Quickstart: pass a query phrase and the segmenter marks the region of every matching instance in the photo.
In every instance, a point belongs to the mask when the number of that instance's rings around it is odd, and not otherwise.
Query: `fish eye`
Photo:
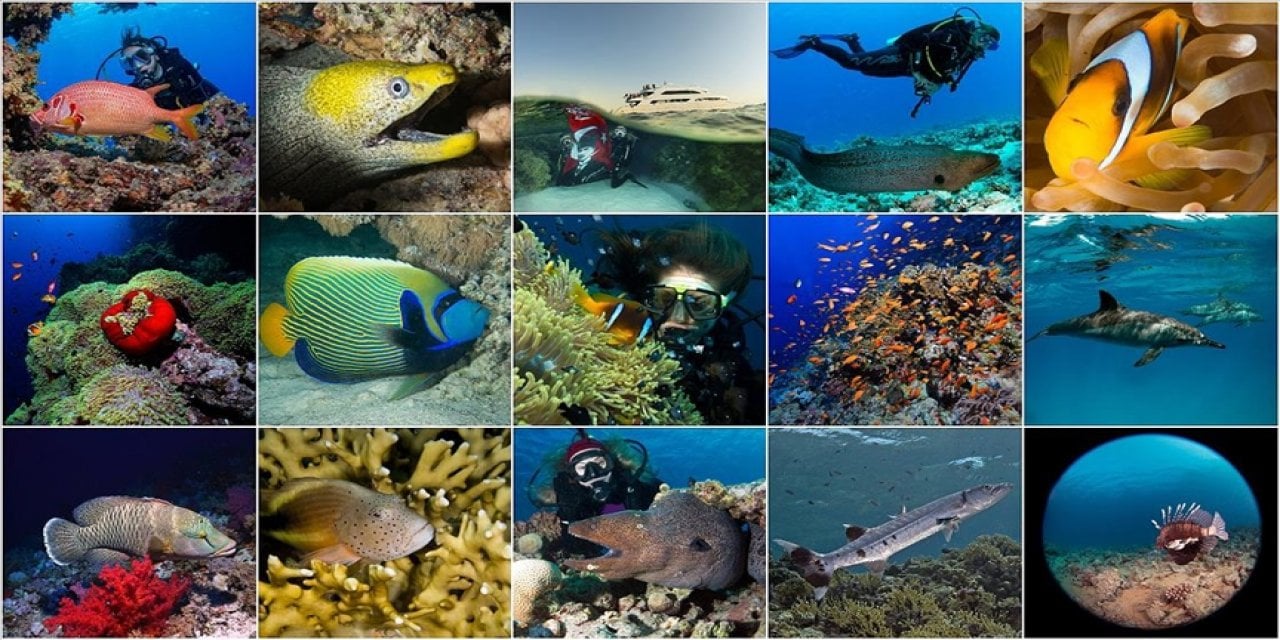
[[[401,77],[396,77],[391,79],[388,85],[388,90],[391,96],[398,99],[407,97],[410,89],[409,84],[405,78]]]
[[[1113,115],[1119,117],[1125,115],[1128,110],[1131,103],[1131,99],[1127,93],[1123,93],[1116,96],[1112,111]]]

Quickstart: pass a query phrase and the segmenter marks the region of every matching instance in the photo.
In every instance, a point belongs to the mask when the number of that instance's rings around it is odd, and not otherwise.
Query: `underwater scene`
[[[510,140],[511,20],[509,3],[365,3],[271,3],[261,5],[259,20],[260,88],[262,99],[261,209],[265,211],[510,211]]]
[[[260,637],[506,637],[510,636],[511,568],[511,429],[326,429],[261,429],[258,440],[262,545],[258,589]]]
[[[253,211],[255,200],[256,132],[254,30],[255,4],[251,3],[30,3],[4,4],[3,204],[6,211]]]
[[[1021,435],[1019,429],[788,429],[769,431],[770,520],[769,633],[772,637],[1012,637],[1021,635],[1022,606],[1021,511]]]
[[[1152,4],[1091,3],[1028,3],[1022,25],[1025,38],[1026,197],[1028,211],[1125,212],[1277,211],[1275,74],[1277,42],[1277,4],[1212,2]]]
[[[521,215],[514,238],[514,405],[517,424],[560,425],[671,425],[687,424],[764,425],[764,216],[581,216]]]
[[[1022,408],[1021,373],[1022,294],[1021,289],[1021,223],[1017,216],[909,216],[872,214],[861,216],[787,216],[770,220],[770,424],[923,425],[966,425],[1020,424]]]
[[[4,461],[4,636],[9,637],[255,637],[256,500],[254,467],[255,445],[253,431],[240,429],[178,429],[164,430],[110,429],[4,429]]]
[[[1274,215],[1172,215],[1154,216],[1028,216],[1026,232],[1027,272],[1027,424],[1213,424],[1276,425],[1277,335],[1273,313],[1277,306],[1276,243],[1277,224]]]
[[[510,220],[508,216],[468,215],[369,216],[352,215],[314,216],[261,217],[259,266],[263,283],[259,294],[260,362],[263,393],[260,406],[262,424],[499,425],[510,423]]]
[[[769,6],[769,210],[775,212],[805,211],[1014,212],[1022,210],[1022,165],[1020,5],[1016,3],[914,3],[782,3]]]
[[[1055,585],[1041,588],[1052,595],[1034,604],[1051,614],[1052,623],[1031,614],[1037,634],[1122,636],[1121,628],[1159,630],[1183,626],[1196,637],[1274,635],[1275,619],[1251,613],[1268,609],[1275,600],[1274,537],[1263,529],[1259,498],[1274,517],[1276,462],[1274,456],[1258,456],[1257,451],[1275,451],[1275,430],[1234,429],[1230,430],[1127,435],[1106,429],[1068,441],[1060,435],[1041,438],[1040,433],[1029,434],[1028,458],[1044,452],[1041,461],[1046,481],[1057,479],[1043,504],[1043,553],[1028,559],[1037,565],[1034,579]],[[1068,597],[1092,616],[1088,616],[1065,601]],[[1261,493],[1255,498],[1250,482],[1258,482]],[[1269,566],[1254,577],[1254,566]]]
[[[533,4],[516,5],[518,62],[514,80],[515,210],[554,212],[743,212],[764,210],[765,124],[766,81],[758,43],[764,38],[766,14],[763,5],[718,3]]]
[[[516,637],[760,637],[764,635],[766,522],[765,429],[591,429],[518,429],[516,433],[513,617]]]
[[[254,424],[256,399],[254,222],[251,217],[203,215],[166,216],[6,215],[4,219],[4,412],[7,425],[123,425]]]

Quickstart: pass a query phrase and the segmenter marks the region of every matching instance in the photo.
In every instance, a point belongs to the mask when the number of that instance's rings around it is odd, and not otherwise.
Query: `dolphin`
[[[1130,309],[1120,305],[1112,295],[1099,289],[1100,305],[1096,312],[1055,323],[1034,335],[1028,342],[1044,335],[1070,335],[1096,339],[1121,344],[1147,347],[1146,351],[1134,366],[1139,367],[1150,363],[1160,355],[1165,347],[1184,346],[1207,346],[1225,350],[1225,345],[1209,338],[1198,329],[1171,317],[1151,312]]]
[[[1245,326],[1262,320],[1262,316],[1247,303],[1232,301],[1221,295],[1211,303],[1194,305],[1182,311],[1183,315],[1197,316],[1203,319],[1195,326],[1199,327],[1218,322],[1233,322],[1237,326]]]

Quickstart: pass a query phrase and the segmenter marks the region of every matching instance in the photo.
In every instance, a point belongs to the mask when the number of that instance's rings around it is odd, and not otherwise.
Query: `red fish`
[[[164,141],[170,140],[171,136],[163,123],[172,123],[188,138],[195,139],[199,137],[191,119],[203,110],[204,106],[199,104],[176,110],[168,110],[158,107],[154,101],[154,95],[168,87],[168,84],[158,85],[145,91],[117,83],[93,80],[72,84],[57,92],[48,103],[30,116],[33,126],[67,134],[97,136],[138,134]]]
[[[55,290],[56,286],[56,280],[50,282],[47,288],[47,293],[49,294],[53,294]]]
[[[1151,521],[1159,532],[1155,544],[1156,548],[1164,550],[1172,561],[1180,565],[1184,565],[1201,556],[1208,554],[1220,540],[1224,541],[1229,539],[1225,523],[1221,515],[1215,512],[1211,515],[1194,502],[1189,506],[1184,503],[1178,505],[1175,510],[1172,506],[1162,509],[1162,522]]]

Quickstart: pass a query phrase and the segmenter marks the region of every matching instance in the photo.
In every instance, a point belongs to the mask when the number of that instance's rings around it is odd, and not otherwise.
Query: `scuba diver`
[[[204,102],[218,93],[219,89],[200,74],[195,65],[185,59],[176,47],[170,48],[164,36],[143,37],[138,29],[127,29],[123,32],[121,47],[105,56],[95,75],[95,79],[102,79],[104,69],[109,59],[116,54],[120,54],[120,63],[125,73],[133,79],[128,86],[145,90],[155,86],[167,84],[167,88],[153,96],[157,106],[167,109],[179,109]]]
[[[605,442],[591,438],[584,429],[578,429],[573,439],[556,464],[556,472],[552,482],[554,496],[535,497],[532,490],[538,472],[530,479],[529,498],[538,507],[554,507],[561,522],[562,536],[566,550],[573,553],[592,553],[598,550],[596,545],[568,534],[567,527],[571,523],[600,515],[626,510],[647,510],[652,503],[662,483],[648,468],[648,453],[644,445],[633,439]],[[633,455],[627,455],[623,449],[628,446],[633,449]]]
[[[909,114],[914,118],[922,106],[929,103],[933,94],[945,84],[954,92],[972,64],[988,51],[997,50],[1000,34],[996,28],[983,22],[976,11],[968,7],[961,7],[949,18],[914,28],[891,40],[888,46],[868,52],[861,46],[857,34],[801,35],[799,43],[792,47],[771,51],[775,56],[785,59],[794,58],[809,50],[816,50],[846,68],[874,77],[909,77],[913,79],[915,95],[921,97]],[[830,43],[823,40],[836,40],[844,43],[849,51]],[[966,11],[973,16],[969,17],[961,15]]]
[[[601,115],[584,107],[573,105],[564,108],[571,132],[560,137],[560,150],[554,182],[557,186],[574,186],[608,178],[612,188],[617,188],[629,180],[645,188],[628,170],[633,150],[638,138],[621,125],[616,125],[611,129]]]
[[[690,225],[659,228],[642,232],[600,231],[604,251],[592,281],[622,290],[646,307],[653,322],[655,336],[665,344],[669,355],[681,363],[680,384],[708,424],[764,425],[764,372],[753,368],[747,356],[745,325],[753,322],[762,323],[763,311],[752,312],[732,304],[744,293],[754,277],[749,253],[739,240],[721,228],[702,223]]]

